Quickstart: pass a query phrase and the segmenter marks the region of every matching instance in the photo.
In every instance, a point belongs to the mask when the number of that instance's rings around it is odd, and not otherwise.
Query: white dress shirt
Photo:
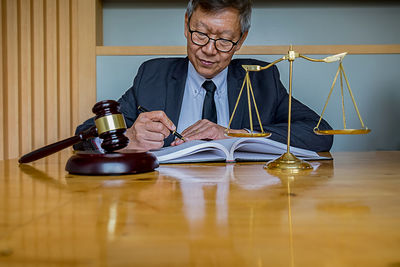
[[[198,121],[202,119],[202,114],[203,104],[206,92],[202,85],[207,79],[198,74],[191,62],[189,60],[188,69],[188,73],[184,91],[183,101],[182,103],[179,120],[176,131],[181,132]],[[217,116],[217,123],[223,127],[227,127],[229,122],[229,107],[227,91],[227,78],[228,68],[226,68],[210,80],[212,80],[217,88],[215,92],[214,98],[216,106]]]

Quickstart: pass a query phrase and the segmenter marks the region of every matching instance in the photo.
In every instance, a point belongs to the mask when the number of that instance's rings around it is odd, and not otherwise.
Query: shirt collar
[[[191,89],[194,96],[196,96],[204,91],[206,91],[202,88],[202,84],[203,84],[205,80],[209,80],[205,78],[198,73],[197,72],[191,62],[189,60],[188,69],[188,78],[192,81],[194,85]],[[227,67],[210,80],[213,81],[217,88],[215,93],[217,97],[219,97],[226,93],[227,87],[228,86],[223,86],[226,82],[228,71],[228,67]]]

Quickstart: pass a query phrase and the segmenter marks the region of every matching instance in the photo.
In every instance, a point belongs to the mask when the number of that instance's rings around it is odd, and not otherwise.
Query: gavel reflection
[[[40,148],[29,153],[23,156],[19,159],[19,163],[28,163],[45,157],[77,143],[97,136],[103,140],[101,147],[107,152],[111,152],[125,147],[129,144],[129,139],[124,134],[127,128],[122,114],[119,110],[119,103],[113,100],[105,100],[95,104],[91,111],[96,114],[95,121],[95,126],[93,126],[87,130],[80,133],[74,136]]]

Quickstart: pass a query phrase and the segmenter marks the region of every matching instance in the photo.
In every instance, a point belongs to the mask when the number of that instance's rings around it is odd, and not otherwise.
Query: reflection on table
[[[400,159],[400,152],[334,153],[334,161],[324,161],[312,162],[314,169],[307,173],[293,174],[283,174],[270,172],[263,169],[263,163],[238,163],[234,164],[216,163],[163,165],[153,172],[135,175],[117,176],[78,176],[66,174],[64,167],[71,152],[65,151],[29,165],[18,166],[17,160],[0,161],[0,265],[17,266],[28,264],[41,266],[52,265],[84,266],[111,265],[144,266],[396,266],[400,263],[399,249],[400,231],[400,177],[398,163]]]

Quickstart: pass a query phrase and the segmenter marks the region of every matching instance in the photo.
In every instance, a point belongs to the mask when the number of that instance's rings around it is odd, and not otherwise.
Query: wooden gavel
[[[96,113],[95,121],[95,125],[88,129],[74,136],[57,142],[43,147],[26,154],[19,159],[19,163],[28,163],[50,155],[86,139],[96,137],[103,139],[103,141],[101,146],[105,151],[110,152],[126,147],[130,141],[124,134],[127,129],[124,118],[121,112],[119,112],[119,103],[113,100],[107,100],[96,103],[92,109],[93,113]]]

